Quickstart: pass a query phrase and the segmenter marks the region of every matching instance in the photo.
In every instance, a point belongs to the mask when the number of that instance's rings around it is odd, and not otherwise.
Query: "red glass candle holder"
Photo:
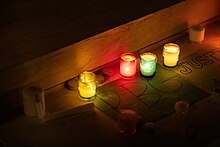
[[[125,53],[121,55],[120,60],[120,74],[125,78],[131,78],[135,76],[136,74],[136,66],[137,58],[135,54],[131,53]]]

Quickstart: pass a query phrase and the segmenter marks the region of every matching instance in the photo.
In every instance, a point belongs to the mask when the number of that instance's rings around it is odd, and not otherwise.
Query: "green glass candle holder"
[[[155,54],[148,52],[141,54],[140,57],[141,58],[140,61],[140,69],[141,75],[145,76],[146,77],[150,77],[154,75],[156,71],[157,62],[157,58]]]

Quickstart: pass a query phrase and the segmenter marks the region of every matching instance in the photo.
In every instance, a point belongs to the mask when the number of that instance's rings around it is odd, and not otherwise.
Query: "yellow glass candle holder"
[[[84,100],[88,100],[89,101],[93,99],[94,99],[94,97],[96,93],[96,76],[95,74],[91,72],[86,71],[82,73],[79,76],[78,85],[78,89],[80,97]]]
[[[179,59],[180,49],[180,48],[177,44],[171,43],[167,43],[169,44],[165,44],[163,48],[163,62],[165,66],[170,67],[174,67],[176,66]]]

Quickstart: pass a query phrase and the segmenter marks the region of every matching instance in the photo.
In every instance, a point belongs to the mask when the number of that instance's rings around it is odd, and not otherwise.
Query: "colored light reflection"
[[[163,61],[164,65],[168,67],[172,67],[176,66],[179,59],[180,48],[177,44],[171,43],[167,43],[169,44],[165,44],[163,50],[163,59],[164,59]]]
[[[139,56],[141,57],[140,64],[140,70],[142,75],[145,76],[153,76],[156,70],[157,59],[155,54],[148,52],[146,53],[144,53]]]
[[[85,71],[86,72],[84,72],[79,75],[78,86],[78,90],[80,95],[82,99],[87,100],[92,100],[96,93],[96,75],[94,73]]]
[[[121,55],[120,60],[120,73],[123,77],[127,78],[131,78],[135,76],[136,74],[136,58],[135,54],[131,53],[125,53]]]

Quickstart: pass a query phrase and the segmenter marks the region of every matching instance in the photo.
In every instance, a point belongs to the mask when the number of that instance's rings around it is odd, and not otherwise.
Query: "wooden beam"
[[[0,70],[32,59],[69,45],[103,32],[149,14],[177,3],[183,0],[139,0],[136,1],[132,0],[121,1],[115,0],[109,0],[105,1],[101,0],[82,0],[78,1],[66,0],[48,0],[44,1],[28,0],[21,0],[19,1],[6,1],[0,2],[0,19],[1,17],[0,26]]]
[[[124,52],[132,52],[152,44],[158,41],[173,35],[188,28],[191,25],[200,23],[219,15],[219,0],[187,0],[154,13],[135,20],[115,28],[94,36],[73,44],[52,52],[45,55],[7,69],[0,71],[0,93],[7,92],[16,88],[21,88],[26,85],[31,84],[36,84],[46,89],[63,82],[71,78],[76,76],[81,72],[85,70],[91,70],[116,59]]]

